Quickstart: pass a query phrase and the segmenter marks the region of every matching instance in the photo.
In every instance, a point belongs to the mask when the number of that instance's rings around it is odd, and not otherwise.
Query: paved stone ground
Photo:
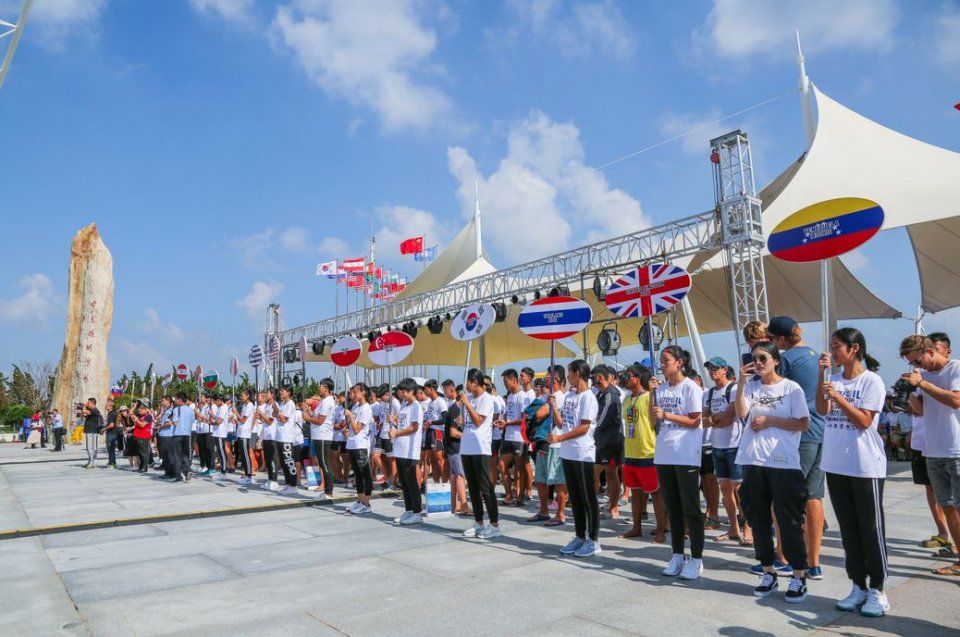
[[[549,529],[520,522],[530,512],[503,507],[504,536],[492,542],[460,539],[466,521],[447,517],[419,527],[396,528],[389,521],[402,511],[395,499],[374,500],[375,515],[358,518],[343,514],[343,505],[291,508],[162,522],[137,518],[275,505],[296,500],[201,479],[177,486],[125,471],[80,469],[82,452],[21,451],[20,445],[0,445],[0,532],[116,519],[127,525],[0,540],[0,566],[8,586],[0,601],[0,635],[269,635],[303,630],[315,635],[677,635],[779,636],[809,634],[934,636],[960,634],[960,584],[928,573],[938,562],[916,543],[930,534],[931,523],[921,491],[911,483],[906,465],[893,465],[885,496],[892,577],[887,588],[893,608],[890,616],[874,621],[834,610],[833,602],[849,590],[842,568],[842,552],[832,513],[824,547],[825,580],[810,583],[810,598],[798,606],[785,604],[780,596],[758,601],[750,593],[757,580],[745,570],[753,563],[752,550],[707,541],[705,576],[695,582],[684,583],[658,575],[669,550],[648,540],[620,540],[615,535],[625,528],[616,521],[603,521],[603,555],[586,561],[560,557],[557,550],[569,537],[572,528]]]

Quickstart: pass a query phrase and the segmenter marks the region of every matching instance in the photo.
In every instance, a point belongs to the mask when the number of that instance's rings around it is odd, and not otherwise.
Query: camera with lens
[[[909,397],[915,388],[908,382],[902,378],[897,380],[893,387],[894,393],[894,397],[891,404],[891,411],[897,413],[906,412],[909,408]]]

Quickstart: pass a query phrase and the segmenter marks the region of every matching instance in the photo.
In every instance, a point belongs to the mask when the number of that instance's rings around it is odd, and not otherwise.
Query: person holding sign
[[[865,368],[877,362],[867,354],[865,338],[858,329],[846,327],[833,332],[830,343],[830,354],[822,354],[819,359],[821,378],[816,398],[816,408],[825,418],[822,465],[835,514],[839,523],[847,574],[853,584],[850,594],[835,604],[839,610],[858,611],[864,616],[880,617],[890,609],[883,587],[887,574],[887,555],[882,498],[887,462],[884,446],[878,431],[879,414],[885,401],[885,387],[881,377]],[[823,378],[829,371],[832,363],[842,366],[842,373],[833,374],[825,383]]]
[[[461,435],[460,455],[466,477],[469,494],[474,514],[475,525],[463,532],[463,536],[469,538],[491,539],[501,535],[498,505],[490,473],[493,420],[495,408],[493,398],[486,390],[484,382],[484,375],[479,369],[473,368],[468,371],[466,382],[466,392],[461,392],[456,401],[461,413],[463,428]],[[486,505],[490,520],[490,524],[484,524],[484,505]]]
[[[346,427],[346,446],[354,472],[357,500],[347,511],[354,514],[367,514],[371,512],[370,501],[373,485],[373,479],[369,458],[369,440],[373,419],[372,409],[369,404],[370,388],[361,382],[351,387],[349,395],[352,407],[344,412]]]
[[[699,485],[702,439],[701,415],[702,411],[702,389],[685,374],[689,366],[688,354],[678,346],[672,345],[663,349],[660,356],[660,365],[665,383],[654,376],[649,381],[649,389],[654,392],[655,399],[650,401],[650,417],[658,428],[654,459],[668,514],[673,555],[661,573],[690,580],[698,579],[703,570],[702,555],[704,544],[704,521],[700,506]],[[689,558],[685,555],[685,529],[689,533],[691,554]]]
[[[795,604],[804,601],[807,595],[806,576],[807,554],[803,528],[807,497],[806,483],[801,467],[800,447],[801,433],[809,428],[809,413],[803,389],[798,383],[780,376],[777,371],[781,358],[777,346],[768,341],[761,341],[752,348],[753,362],[741,368],[741,382],[737,385],[735,408],[737,417],[745,422],[736,462],[743,466],[743,481],[740,488],[741,501],[749,523],[754,530],[754,550],[763,570],[761,582],[753,591],[756,597],[767,597],[778,589],[773,538],[767,531],[772,524],[771,508],[779,524],[783,552],[788,560],[793,572],[784,600]]]
[[[599,533],[599,507],[594,480],[594,466],[596,454],[594,435],[597,424],[598,406],[596,397],[589,388],[590,368],[586,361],[577,358],[568,365],[567,372],[570,389],[565,397],[561,413],[562,423],[561,433],[551,433],[546,440],[550,443],[560,443],[560,455],[575,524],[575,537],[559,551],[565,555],[572,555],[582,558],[600,554]],[[547,400],[555,406],[555,397],[550,395]]]
[[[400,401],[400,409],[388,415],[389,436],[393,443],[393,452],[402,489],[405,511],[395,522],[401,525],[422,524],[422,500],[417,473],[417,465],[420,455],[421,439],[422,407],[416,399],[416,381],[406,377],[397,385],[397,394]]]

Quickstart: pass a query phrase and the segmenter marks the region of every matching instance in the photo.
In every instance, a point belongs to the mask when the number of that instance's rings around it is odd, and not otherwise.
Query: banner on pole
[[[880,230],[884,220],[884,213],[879,204],[867,199],[852,197],[827,200],[804,208],[792,214],[778,224],[768,238],[768,248],[771,254],[782,260],[793,262],[805,262],[820,261],[839,256],[856,248],[867,242]]]
[[[480,337],[491,328],[495,321],[495,311],[491,304],[471,304],[464,308],[453,318],[450,328],[450,333],[453,338],[460,341],[470,341]]]
[[[263,359],[263,351],[260,345],[255,345],[251,347],[248,357],[248,361],[251,366],[255,368],[259,367],[262,363]]]
[[[176,367],[176,376],[179,381],[184,381],[188,378],[189,374],[189,370],[186,364],[182,363]]]
[[[355,363],[360,357],[362,350],[362,345],[360,341],[354,337],[350,336],[345,336],[337,340],[331,349],[330,356],[332,362],[339,367],[346,367]]]
[[[518,316],[518,326],[521,331],[528,336],[543,340],[559,340],[573,335],[584,329],[590,322],[592,318],[592,310],[586,302],[570,296],[555,296],[542,298],[527,305]]]
[[[377,337],[368,345],[368,356],[372,362],[380,366],[389,366],[402,362],[414,349],[414,339],[404,332],[396,331],[388,332]]]

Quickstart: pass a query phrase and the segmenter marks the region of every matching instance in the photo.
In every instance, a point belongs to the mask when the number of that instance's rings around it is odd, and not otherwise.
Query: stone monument
[[[85,402],[89,397],[96,397],[102,412],[108,393],[110,378],[107,345],[112,322],[114,285],[111,255],[101,238],[95,224],[91,224],[77,232],[72,244],[69,272],[69,285],[65,343],[55,378],[53,404],[63,415],[65,424],[75,425],[76,404]]]

